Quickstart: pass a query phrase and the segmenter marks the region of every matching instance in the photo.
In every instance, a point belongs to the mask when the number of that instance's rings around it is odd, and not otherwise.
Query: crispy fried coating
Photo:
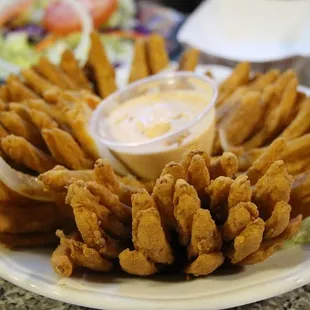
[[[55,206],[53,203],[33,203],[33,205],[26,206],[10,205],[4,205],[0,206],[0,233],[11,233],[15,234],[22,233],[48,232],[60,227],[63,221],[60,215],[59,215]]]
[[[165,41],[164,39],[161,35],[154,33],[148,37],[146,45],[147,47],[147,55],[149,67],[152,74],[156,74],[168,67],[169,63],[169,59],[165,46]]]
[[[173,177],[175,181],[179,179],[185,179],[186,177],[186,172],[183,165],[180,163],[175,162],[171,162],[167,164],[162,171],[161,176],[168,174],[172,176]]]
[[[120,265],[122,269],[126,272],[130,274],[141,276],[148,276],[154,274],[158,272],[158,270],[154,262],[153,262],[141,251],[137,251],[135,250],[131,251],[127,249],[120,253],[119,258]]]
[[[155,208],[157,209],[157,205],[155,203],[154,199],[146,190],[142,189],[137,193],[136,194],[132,195],[132,218],[134,219],[137,215],[139,211]]]
[[[190,49],[185,50],[181,56],[179,62],[179,66],[178,70],[181,71],[195,71],[196,68],[199,61],[199,58],[200,54],[199,50],[192,48],[188,48]]]
[[[309,214],[309,205],[310,189],[310,173],[309,171],[307,172],[299,175],[295,177],[294,181],[291,188],[291,193],[290,204],[292,208],[291,216],[297,216],[297,215],[302,213],[303,217],[307,217]]]
[[[188,249],[188,254],[189,258],[195,258],[202,254],[207,254],[220,251],[222,246],[222,239],[221,232],[212,218],[209,210],[199,209],[195,214],[193,218],[192,228],[191,239]]]
[[[136,250],[144,252],[153,262],[157,263],[168,264],[172,264],[174,260],[173,254],[170,245],[167,240],[164,230],[162,226],[161,219],[158,210],[153,207],[148,209],[138,211],[133,219],[132,230],[132,239]]]
[[[309,170],[310,168],[310,158],[304,158],[300,159],[296,159],[289,162],[286,162],[286,167],[289,174],[294,176]]]
[[[134,54],[132,62],[128,81],[129,83],[145,78],[150,75],[147,59],[146,42],[146,41],[142,39],[138,39],[135,41]]]
[[[92,160],[88,158],[78,144],[68,132],[62,130],[57,128],[51,129],[45,129],[41,132],[44,140],[46,143],[50,151],[56,160],[71,169],[77,169],[75,170],[92,168],[93,164]]]
[[[262,155],[257,158],[253,163],[251,167],[247,170],[246,174],[247,174],[249,179],[251,182],[251,184],[256,184],[256,183],[267,171],[273,163],[277,160],[281,159],[283,155],[283,153],[286,147],[286,143],[284,139],[280,138],[274,140]]]
[[[222,232],[223,234],[223,239],[226,241],[230,241],[236,238],[246,227],[250,222],[258,218],[259,214],[258,210],[255,204],[251,202],[240,202],[235,206],[229,209],[228,217],[225,223],[224,223]]]
[[[25,80],[25,84],[29,87],[36,93],[41,96],[43,95],[45,91],[51,88],[56,87],[46,79],[41,76],[37,73],[36,73],[34,69],[28,68],[30,69],[22,69],[21,73]]]
[[[38,176],[38,179],[43,182],[47,189],[54,191],[59,192],[63,191],[68,184],[73,181],[71,180],[94,181],[94,175],[93,170],[69,170],[62,166],[58,165],[52,169]]]
[[[56,165],[56,163],[53,158],[43,152],[39,149],[34,146],[30,143],[24,138],[13,135],[9,135],[1,139],[1,147],[4,152],[9,158],[13,159],[16,163],[21,164],[37,172],[42,173],[51,169]]]
[[[100,203],[100,197],[93,195],[87,187],[87,185],[82,181],[75,181],[69,186],[66,199],[66,203],[70,204],[72,206],[74,213],[76,222],[78,226],[79,230],[83,237],[83,233],[79,227],[78,221],[80,223],[83,221],[83,215],[87,219],[89,223],[92,223],[93,227],[97,227],[97,231],[102,235],[102,229],[107,232],[114,236],[125,239],[129,239],[130,231],[129,226],[126,226],[118,220],[116,216],[105,206]],[[85,241],[89,246],[93,246]],[[79,220],[77,219],[79,216]],[[84,223],[80,224],[84,225]]]
[[[5,112],[0,112],[0,121],[5,128],[11,133],[17,136],[19,136],[23,137],[31,143],[35,145],[35,146],[42,147],[43,144],[44,146],[44,141],[43,141],[39,131],[30,123],[24,120],[14,111],[3,111]]]
[[[29,109],[29,114],[31,118],[32,122],[39,130],[48,129],[59,128],[59,124],[54,120],[46,113],[45,112],[34,109]]]
[[[125,205],[120,202],[118,196],[116,195],[112,192],[106,187],[105,186],[93,181],[91,181],[86,183],[87,189],[94,195],[98,197],[99,197],[99,202],[107,208],[114,214],[117,219],[123,223],[127,224],[131,223],[132,218],[131,215],[131,208]]]
[[[249,77],[249,75],[251,68],[250,64],[247,62],[244,62],[237,64],[230,76],[221,83],[219,89],[219,96],[217,100],[216,105],[217,107],[221,105],[233,92],[237,87],[248,83]]]
[[[310,99],[308,96],[307,98],[303,100],[300,104],[300,106],[298,112],[296,116],[292,121],[284,130],[281,135],[281,137],[289,139],[292,139],[297,138],[309,131],[310,125]]]
[[[180,243],[183,245],[189,245],[191,235],[193,218],[195,214],[200,207],[200,200],[196,191],[194,187],[190,185],[183,179],[178,179],[175,185],[175,190],[173,198],[174,210],[174,214],[177,224],[177,230],[179,234]]]
[[[268,219],[271,215],[274,209],[276,203],[281,201],[288,202],[290,198],[291,185],[293,180],[291,176],[288,174],[283,161],[280,160],[273,163],[262,178],[259,179],[254,189],[253,194],[253,202],[257,205],[259,209],[260,215],[263,219]]]
[[[4,102],[5,103],[9,102],[11,101],[10,94],[9,90],[7,85],[4,84],[0,86],[0,100]]]
[[[8,110],[10,111],[14,111],[24,120],[30,123],[32,123],[32,120],[29,114],[29,108],[23,103],[18,103],[12,102],[8,104]]]
[[[277,69],[272,69],[270,70],[256,79],[250,86],[252,90],[260,90],[264,89],[267,85],[269,85],[274,82],[278,79],[280,75],[280,71]]]
[[[230,114],[221,125],[220,129],[220,139],[223,134],[225,136],[225,140],[231,145],[239,145],[243,143],[253,133],[261,118],[263,111],[260,92],[256,91],[248,91],[242,98],[237,108],[233,110]],[[225,146],[221,143],[222,147]]]
[[[265,222],[261,218],[257,218],[257,219],[247,225],[245,229],[235,238],[233,244],[229,249],[227,253],[228,258],[231,260],[232,264],[237,264],[251,254],[257,251],[262,243],[265,226]]]
[[[59,107],[55,106],[52,106],[41,99],[34,99],[32,100],[27,100],[22,103],[26,106],[26,107],[44,112],[59,123],[61,125],[65,125],[67,120],[65,116]]]
[[[97,250],[90,248],[85,244],[73,237],[69,237],[65,236],[63,232],[57,229],[56,235],[60,238],[61,245],[68,247],[70,251],[70,257],[75,267],[76,266],[84,267],[91,270],[101,272],[105,272],[109,271],[113,268],[113,264],[108,260],[101,256]]]
[[[212,215],[217,217],[220,221],[225,221],[227,217],[228,211],[228,199],[231,187],[234,181],[230,178],[221,176],[213,180],[212,180],[210,185],[209,186],[206,190],[209,195],[210,199],[210,209],[212,213]]]
[[[10,95],[10,100],[16,102],[20,102],[24,100],[31,99],[38,99],[39,97],[36,93],[23,84],[17,77],[11,78],[9,77],[6,84],[8,88]]]
[[[1,99],[0,97],[0,111],[4,111],[7,110],[8,106],[8,104],[2,100]]]
[[[103,184],[112,192],[118,195],[121,202],[129,206],[131,205],[131,196],[136,193],[141,189],[140,184],[139,187],[130,186],[126,184],[122,184],[117,178],[112,168],[106,159],[98,159],[95,164],[94,169],[95,179],[99,184]]]
[[[65,114],[67,119],[67,124],[72,129],[72,133],[75,138],[79,143],[84,152],[92,159],[96,160],[100,157],[98,149],[94,140],[90,133],[88,128],[88,124],[92,114],[92,111],[86,103],[81,102],[74,104],[74,106],[68,110],[67,110]]]
[[[283,245],[284,241],[289,240],[299,231],[301,224],[302,220],[302,216],[300,215],[290,221],[287,227],[282,234],[277,237],[273,239],[263,241],[259,249],[255,252],[245,258],[245,259],[238,263],[240,265],[249,265],[256,264],[262,262],[268,258],[276,252]]]
[[[211,161],[210,171],[211,179],[213,180],[219,177],[220,176],[225,176],[231,178],[237,173],[238,169],[238,160],[236,156],[232,153],[228,152],[224,152],[220,157],[215,160]]]
[[[183,157],[181,161],[181,163],[186,171],[187,171],[191,163],[192,159],[195,155],[199,155],[202,156],[205,162],[206,167],[210,168],[211,157],[202,149],[194,147],[191,147],[188,151]]]
[[[116,194],[119,194],[120,190],[120,185],[115,175],[113,170],[106,159],[98,159],[95,164],[94,167],[94,173],[96,182],[100,184],[104,185],[112,192]]]
[[[153,190],[152,196],[160,213],[163,223],[170,229],[174,229],[176,226],[176,221],[174,215],[174,207],[173,203],[174,187],[176,179],[170,174],[164,174],[157,180]]]
[[[94,73],[99,94],[103,99],[112,93],[117,89],[115,81],[115,74],[113,66],[110,63],[106,54],[104,47],[101,42],[100,38],[99,33],[93,31],[90,37],[91,39],[91,45],[89,53],[89,57],[88,61]]]
[[[309,156],[309,155],[309,154],[310,133],[309,133],[298,138],[288,141],[287,142],[287,146],[283,153],[282,159],[286,162],[292,160],[293,157],[296,160]]]
[[[56,65],[50,62],[48,58],[44,56],[39,59],[38,66],[40,73],[41,74],[48,80],[52,83],[60,88],[65,89],[78,89],[79,87],[72,79]]]
[[[228,207],[229,209],[235,206],[240,202],[250,202],[252,197],[252,191],[251,184],[246,175],[239,175],[233,182],[231,186],[228,198]]]
[[[282,201],[281,201],[276,204],[271,216],[266,222],[264,234],[264,239],[272,239],[280,235],[287,227],[289,223],[290,219],[291,206],[286,202]]]
[[[87,79],[86,76],[76,60],[72,51],[68,49],[69,50],[65,50],[62,56],[60,65],[63,71],[81,88],[87,90],[91,91],[91,88]]]
[[[23,234],[16,234],[4,233],[0,233],[0,244],[5,247],[10,248],[29,248],[43,246],[48,246],[57,244],[57,238],[54,231],[50,232],[31,233]]]
[[[204,158],[200,155],[194,155],[188,168],[187,173],[187,179],[188,183],[194,186],[200,197],[203,197],[205,194],[205,188],[209,187],[210,181],[210,176],[208,168],[206,166]]]
[[[216,252],[218,253],[203,254],[199,255],[195,261],[194,261],[185,268],[184,272],[187,274],[191,274],[195,276],[205,276],[211,273],[221,266],[224,262],[225,258],[223,254],[220,252]]]
[[[54,271],[58,274],[62,276],[69,277],[71,276],[75,267],[73,260],[71,257],[71,251],[69,247],[65,244],[59,244],[57,248],[53,251],[51,258],[51,264]]]
[[[0,124],[0,139],[6,137],[8,134],[9,136],[9,134],[5,128]]]

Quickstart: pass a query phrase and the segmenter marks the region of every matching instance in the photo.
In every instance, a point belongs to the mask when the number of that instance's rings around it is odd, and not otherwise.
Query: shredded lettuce
[[[132,0],[121,0],[119,1],[118,2],[118,7],[117,9],[112,15],[109,19],[106,26],[109,27],[116,28],[114,27],[123,28],[129,28],[133,26],[134,22],[134,18],[136,11],[136,6],[134,1]]]
[[[290,242],[294,243],[295,244],[305,244],[310,243],[310,217],[306,217],[302,222],[302,224],[300,230]]]

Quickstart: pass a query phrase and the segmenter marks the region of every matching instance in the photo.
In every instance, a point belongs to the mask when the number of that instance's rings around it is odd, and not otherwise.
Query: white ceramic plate
[[[157,276],[150,279],[144,279],[122,275],[85,273],[81,273],[69,278],[60,278],[53,271],[50,264],[51,250],[43,249],[21,250],[14,250],[0,249],[0,276],[16,285],[28,290],[47,297],[69,303],[98,309],[111,310],[117,309],[138,310],[155,310],[190,309],[194,310],[223,309],[241,305],[269,298],[293,290],[310,282],[310,246],[297,246],[280,251],[263,263],[241,269],[221,270],[207,277],[186,281],[184,276],[173,277],[166,275]],[[229,69],[212,67],[199,67],[199,72],[210,68],[219,81],[229,73]]]

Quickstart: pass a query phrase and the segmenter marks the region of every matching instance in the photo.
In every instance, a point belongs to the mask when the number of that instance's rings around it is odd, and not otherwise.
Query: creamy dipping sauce
[[[102,136],[109,136],[115,141],[127,143],[138,143],[147,141],[179,130],[183,128],[196,118],[206,107],[206,98],[202,98],[201,94],[190,91],[169,92],[149,94],[131,99],[118,106],[111,111],[104,122],[100,124],[100,132]]]
[[[214,104],[217,92],[215,85],[205,77],[186,72],[177,72],[167,75],[150,77],[115,93],[103,101],[95,110],[92,119],[92,130],[103,158],[108,151],[110,157],[123,168],[119,170],[117,164],[112,167],[121,175],[125,169],[135,175],[144,179],[157,179],[165,165],[171,161],[180,161],[184,153],[192,146],[199,147],[209,153],[211,152],[215,133],[215,111]]]

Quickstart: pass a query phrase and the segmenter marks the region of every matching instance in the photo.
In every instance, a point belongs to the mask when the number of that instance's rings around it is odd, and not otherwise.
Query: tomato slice
[[[77,31],[81,30],[81,24],[80,19],[78,15],[69,3],[58,1],[49,4],[45,12],[43,23],[45,28],[49,31],[61,35],[65,35]],[[91,14],[95,28],[99,26],[107,21],[112,14],[117,8],[118,2],[117,0],[77,0],[84,4],[89,10]]]

